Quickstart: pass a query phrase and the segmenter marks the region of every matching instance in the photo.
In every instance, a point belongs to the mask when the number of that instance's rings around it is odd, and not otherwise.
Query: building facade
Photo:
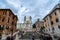
[[[44,26],[44,21],[40,21],[40,19],[37,19],[37,21],[35,23],[36,28],[32,28],[35,29],[36,31],[40,31],[41,27]]]
[[[45,25],[46,32],[58,33],[59,35],[60,31],[60,4],[57,4],[49,14],[43,18],[44,22],[44,27]]]
[[[18,20],[17,16],[13,14],[13,12],[9,9],[0,9],[0,33],[4,34],[2,33],[9,34],[11,32],[15,32],[16,31],[16,27],[17,21]]]

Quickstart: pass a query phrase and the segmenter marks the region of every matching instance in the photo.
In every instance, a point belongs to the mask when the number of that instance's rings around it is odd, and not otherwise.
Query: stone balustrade
[[[13,34],[14,37],[16,34],[15,40],[18,40],[19,36],[18,35],[19,31],[18,31],[14,33]],[[2,37],[2,39],[0,40],[6,40],[9,35],[10,37],[10,34],[8,35],[3,34]]]

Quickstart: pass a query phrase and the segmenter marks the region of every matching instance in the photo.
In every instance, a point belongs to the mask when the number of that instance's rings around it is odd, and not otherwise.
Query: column
[[[60,23],[60,13],[58,9],[56,12],[56,13],[59,20]]]
[[[52,32],[52,28],[50,18],[48,15],[48,22],[50,30],[50,32]]]

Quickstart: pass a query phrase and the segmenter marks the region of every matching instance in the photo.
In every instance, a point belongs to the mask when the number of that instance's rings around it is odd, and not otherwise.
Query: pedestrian
[[[35,40],[34,33],[32,36],[32,40]]]
[[[49,34],[49,40],[52,40],[52,38]]]
[[[8,36],[6,40],[10,40],[10,36]]]
[[[0,35],[0,40],[2,39],[2,35]]]
[[[52,37],[49,35],[44,35],[46,36],[42,39],[45,40],[52,40]]]
[[[14,40],[14,37],[12,36],[10,36],[10,40]]]
[[[13,33],[12,31],[10,38],[10,40],[14,40]]]
[[[33,35],[29,34],[29,39],[32,40],[32,36]]]
[[[22,39],[23,35],[21,32],[21,37]]]
[[[60,40],[60,37],[57,39]]]
[[[0,39],[2,39],[2,33],[0,31]]]
[[[48,35],[44,35],[43,38],[43,40],[49,40],[48,37]]]
[[[43,40],[47,40],[47,37],[43,37]]]
[[[40,40],[43,40],[43,36],[41,35],[39,36]]]

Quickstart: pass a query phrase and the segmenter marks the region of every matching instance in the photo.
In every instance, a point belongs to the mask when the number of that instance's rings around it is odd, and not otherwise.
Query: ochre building
[[[58,33],[59,35],[60,31],[60,4],[58,4],[50,11],[52,12],[48,12],[50,13],[43,18],[44,22],[44,25],[46,29],[46,32],[49,32]]]
[[[13,12],[9,9],[0,9],[0,33],[4,34],[2,33],[9,34],[11,32],[15,32],[16,30],[17,20],[18,20],[17,16],[13,14]]]

